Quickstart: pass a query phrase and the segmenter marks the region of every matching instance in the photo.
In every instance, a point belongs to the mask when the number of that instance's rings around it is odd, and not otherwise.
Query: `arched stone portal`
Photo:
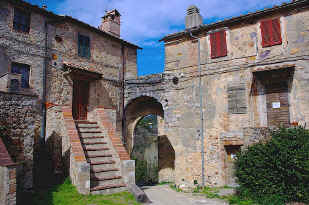
[[[126,147],[130,155],[132,153],[134,145],[134,132],[137,125],[140,120],[146,116],[153,115],[157,116],[157,121],[158,127],[156,143],[157,149],[151,149],[157,152],[152,155],[157,157],[158,167],[158,182],[167,181],[172,182],[175,180],[175,176],[174,172],[175,168],[175,152],[167,136],[166,136],[160,131],[163,130],[164,124],[164,112],[162,104],[156,99],[152,97],[146,96],[140,96],[130,101],[127,105],[125,109],[124,139]]]

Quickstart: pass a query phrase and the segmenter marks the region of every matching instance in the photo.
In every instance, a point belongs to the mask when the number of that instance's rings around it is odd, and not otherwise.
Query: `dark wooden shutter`
[[[276,19],[265,20],[261,22],[261,26],[262,42],[262,47],[267,47],[275,45],[278,45],[282,44],[281,30],[280,23],[280,19],[278,18]]]
[[[280,23],[280,19],[273,19],[272,22],[272,43],[273,45],[277,45],[282,44],[281,30]]]
[[[246,93],[246,89],[245,85],[240,85],[238,86],[229,86],[228,89],[228,113],[233,114],[243,114],[247,113],[247,104]]]
[[[85,42],[86,56],[88,58],[90,58],[90,54],[91,56],[90,51],[90,38],[88,37],[85,38]]]
[[[222,30],[224,31],[221,31],[213,33],[210,34],[211,50],[211,58],[215,58],[227,56],[227,50],[226,35],[226,31]]]
[[[267,47],[272,45],[271,34],[272,30],[271,25],[272,27],[272,21],[270,20],[266,20],[261,22],[261,26],[262,42],[262,47]]]
[[[216,58],[217,54],[216,56],[216,37],[215,33],[211,33],[210,35],[211,49],[211,58]]]
[[[226,35],[226,31],[224,30],[220,32],[220,45],[221,43],[220,48],[221,48],[220,51],[221,51],[220,56],[222,57],[227,56],[227,50]]]
[[[78,35],[78,55],[82,57],[90,58],[91,54],[90,49],[90,38],[88,36]]]

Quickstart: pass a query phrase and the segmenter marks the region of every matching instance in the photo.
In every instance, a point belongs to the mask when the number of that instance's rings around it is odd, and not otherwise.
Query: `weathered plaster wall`
[[[228,56],[214,59],[210,59],[210,44],[208,35],[200,35],[201,43],[202,85],[201,93],[203,97],[203,103],[205,147],[206,164],[205,169],[206,181],[207,185],[220,186],[226,184],[224,165],[225,156],[224,145],[246,145],[247,141],[253,144],[254,140],[243,141],[244,129],[261,129],[267,125],[266,97],[262,86],[263,82],[254,81],[255,72],[278,69],[288,69],[293,75],[292,79],[285,79],[290,81],[288,91],[289,98],[290,122],[308,123],[308,87],[304,86],[308,83],[309,64],[307,59],[308,51],[308,23],[309,11],[302,11],[297,13],[281,14],[280,19],[283,44],[262,49],[259,19],[247,25],[233,26],[227,29],[227,40]],[[189,39],[179,39],[179,41],[166,43],[165,48],[166,57],[165,61],[166,65],[164,75],[166,80],[164,97],[168,102],[168,106],[164,107],[166,134],[171,141],[176,153],[176,161],[175,165],[176,175],[176,183],[183,183],[182,179],[191,185],[196,177],[201,184],[201,162],[200,151],[201,147],[199,133],[200,128],[199,111],[199,100],[197,56],[197,42]],[[239,86],[244,84],[247,110],[244,114],[232,114],[228,112],[228,87],[233,86]],[[179,77],[179,82],[176,86],[170,82],[173,77]],[[252,133],[251,139],[255,138]],[[238,138],[243,140],[234,140]]]

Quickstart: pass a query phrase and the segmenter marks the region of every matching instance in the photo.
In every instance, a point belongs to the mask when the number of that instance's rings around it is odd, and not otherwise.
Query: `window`
[[[78,55],[81,57],[90,58],[91,54],[90,53],[90,38],[88,36],[84,36],[79,34],[78,37]]]
[[[268,47],[282,44],[281,29],[280,24],[280,20],[278,17],[277,19],[273,19],[261,21],[261,27],[262,43],[262,47]]]
[[[16,31],[22,32],[29,33],[30,29],[30,13],[29,13],[15,7],[14,12],[13,29]]]
[[[227,31],[224,30],[220,31],[213,33],[210,34],[211,52],[211,58],[215,58],[227,56],[227,49],[226,36],[226,32]]]
[[[30,67],[29,65],[17,63],[12,63],[11,73],[20,74],[21,74],[21,87],[24,88],[29,88],[29,81]]]
[[[247,113],[247,109],[246,94],[246,90],[245,85],[240,85],[238,86],[229,86],[228,89],[228,113],[233,114],[243,114]]]

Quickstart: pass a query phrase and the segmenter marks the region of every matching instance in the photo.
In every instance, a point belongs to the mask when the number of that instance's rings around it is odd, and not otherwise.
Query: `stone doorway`
[[[252,93],[254,97],[255,106],[256,106],[254,113],[256,113],[255,118],[259,121],[258,126],[271,127],[288,127],[290,124],[290,114],[289,97],[289,93],[291,88],[294,72],[294,68],[286,68],[280,69],[254,72],[254,84],[253,88]]]
[[[73,116],[75,120],[87,120],[87,115],[88,109],[87,111],[88,106],[89,90],[89,83],[88,81],[78,80],[74,80],[73,83],[73,100],[72,104]]]
[[[236,181],[235,170],[235,165],[234,165],[236,157],[236,154],[241,151],[241,146],[239,145],[227,145],[229,146],[225,146],[225,164],[226,180],[226,184],[229,186],[233,187],[237,185]]]

